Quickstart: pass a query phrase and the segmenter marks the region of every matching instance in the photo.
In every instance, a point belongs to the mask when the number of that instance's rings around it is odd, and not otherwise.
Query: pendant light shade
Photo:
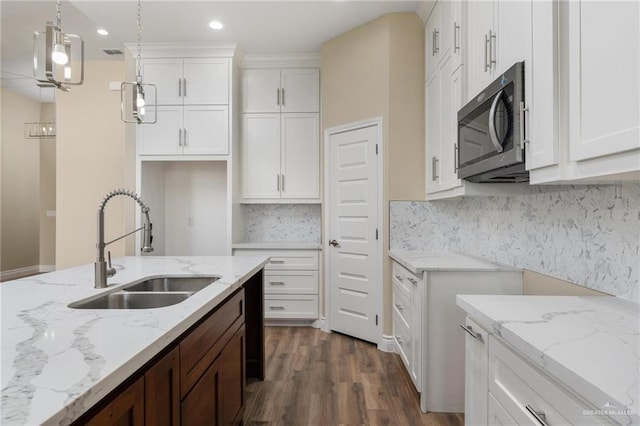
[[[73,34],[67,34],[62,31],[60,1],[57,0],[56,22],[47,22],[44,32],[34,32],[34,77],[40,87],[55,87],[64,91],[69,91],[68,85],[82,85],[84,77],[84,42],[80,36]]]
[[[141,9],[140,0],[137,1],[137,35],[136,82],[125,82],[121,83],[121,118],[125,123],[148,124],[155,124],[157,120],[156,98],[157,99],[156,85],[143,83],[141,68]]]

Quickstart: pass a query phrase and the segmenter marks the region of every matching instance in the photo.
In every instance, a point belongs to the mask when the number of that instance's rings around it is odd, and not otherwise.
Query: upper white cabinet
[[[471,1],[467,2],[468,12],[467,19],[469,52],[468,83],[468,93],[467,100],[473,98],[498,76],[516,62],[525,61],[525,79],[527,75],[527,63],[531,62],[532,26],[532,4],[531,0],[519,1]]]
[[[448,1],[437,2],[425,27],[425,61],[426,77],[428,81],[432,74],[437,70],[440,63],[449,56],[451,49],[452,32],[451,5]]]
[[[230,58],[150,58],[141,60],[144,82],[157,85],[157,123],[137,126],[137,147],[139,155],[229,155],[229,110]]]
[[[157,85],[157,105],[194,105],[213,104],[224,105],[229,103],[229,58],[191,58],[187,59],[167,58],[142,59],[142,70],[144,82]]]
[[[315,68],[293,68],[289,69],[248,69],[244,71],[243,82],[243,113],[260,113],[319,112],[319,70]]]
[[[293,200],[301,202],[319,202],[320,194],[319,175],[320,157],[319,134],[319,115],[315,113],[294,113],[290,114],[243,114],[242,164],[242,177],[243,198],[246,202],[265,200]]]

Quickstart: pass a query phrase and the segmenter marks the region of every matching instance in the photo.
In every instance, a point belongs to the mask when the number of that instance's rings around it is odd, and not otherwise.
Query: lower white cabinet
[[[393,308],[393,337],[397,352],[400,356],[420,396],[421,410],[439,412],[463,412],[465,408],[465,338],[459,327],[465,320],[465,313],[457,307],[455,299],[457,294],[522,294],[522,275],[520,271],[499,268],[474,270],[452,267],[450,261],[444,266],[421,272],[418,277],[395,260],[392,266]]]
[[[264,308],[266,320],[302,320],[306,321],[319,319],[319,252],[315,250],[233,249],[234,255],[263,256],[270,256],[270,262],[264,268]]]
[[[585,425],[607,424],[605,418],[583,414],[595,410],[588,404],[574,395],[580,391],[567,389],[553,378],[528,361],[514,349],[507,345],[498,337],[490,333],[471,318],[467,317],[464,327],[466,328],[465,371],[465,424],[470,426],[479,425]]]

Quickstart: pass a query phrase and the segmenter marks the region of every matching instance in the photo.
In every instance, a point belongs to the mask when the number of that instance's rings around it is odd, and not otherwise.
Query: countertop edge
[[[438,272],[443,271],[454,272],[522,272],[522,268],[519,268],[502,264],[476,256],[454,252],[440,254],[448,254],[470,258],[476,261],[480,261],[493,266],[493,267],[484,268],[474,267],[420,267],[410,260],[412,259],[406,255],[412,253],[417,255],[423,252],[417,251],[404,251],[392,250],[388,252],[388,256],[402,265],[414,274],[419,275],[427,271]],[[429,254],[425,253],[425,257]]]
[[[232,249],[264,250],[313,250],[322,251],[322,243],[302,242],[244,242],[242,243],[236,243],[232,244]]]

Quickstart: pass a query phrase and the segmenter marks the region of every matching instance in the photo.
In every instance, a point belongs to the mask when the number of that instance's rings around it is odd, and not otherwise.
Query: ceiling
[[[141,21],[143,42],[238,42],[246,54],[307,53],[320,52],[323,42],[388,12],[416,12],[421,2],[396,0],[386,1],[358,1],[336,0],[314,1],[297,0],[281,1],[187,1],[147,0],[142,2]],[[55,19],[55,1],[0,1],[1,26],[1,85],[44,102],[54,101],[54,89],[38,89],[32,77],[32,39],[34,30],[43,31],[46,22]],[[136,2],[131,0],[104,1],[96,0],[73,0],[62,2],[62,27],[65,32],[81,35],[85,42],[85,59],[123,60],[122,56],[109,57],[100,50],[104,48],[123,48],[123,44],[136,41]],[[209,28],[208,23],[214,19],[224,23],[224,28],[218,32]],[[109,31],[109,36],[101,36],[96,33],[98,27]]]

